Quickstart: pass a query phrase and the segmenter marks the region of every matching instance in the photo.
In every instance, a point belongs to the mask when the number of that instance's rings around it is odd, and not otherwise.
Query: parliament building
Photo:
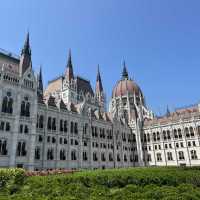
[[[195,166],[200,165],[200,104],[198,104],[170,112],[168,109],[165,116],[159,117],[155,116],[151,110],[147,107],[143,93],[139,86],[135,81],[130,78],[125,63],[123,65],[123,71],[112,91],[112,97],[109,104],[109,111],[106,110],[106,97],[99,68],[97,72],[96,85],[94,90],[89,80],[74,74],[72,60],[70,51],[63,75],[49,81],[47,87],[43,89],[42,69],[38,74],[34,72],[32,64],[30,42],[28,33],[20,55],[21,56],[17,56],[4,50],[0,50],[0,167],[22,167],[28,170],[75,169],[122,168],[141,166]]]

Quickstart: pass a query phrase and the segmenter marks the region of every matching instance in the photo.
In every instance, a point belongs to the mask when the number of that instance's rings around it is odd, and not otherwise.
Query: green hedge
[[[172,168],[138,168],[120,169],[106,170],[86,171],[78,172],[72,175],[58,175],[40,176],[26,177],[23,170],[0,170],[0,178],[1,182],[0,199],[27,200],[33,199],[48,200],[105,200],[109,199],[110,200],[149,199],[176,200],[191,200],[200,199],[200,172],[199,168]]]

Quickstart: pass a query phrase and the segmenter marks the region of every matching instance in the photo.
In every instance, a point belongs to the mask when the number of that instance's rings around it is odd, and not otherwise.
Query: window
[[[6,122],[6,130],[7,132],[10,131],[10,123],[8,122]]]
[[[193,143],[193,146],[197,146],[196,145],[195,141],[191,142]]]
[[[112,153],[109,153],[109,161],[113,161],[113,157]]]
[[[24,133],[28,133],[29,131],[27,124],[26,126],[25,124]]]
[[[76,151],[74,150],[72,151],[71,152],[71,160],[74,160],[72,161],[77,160]]]
[[[63,132],[63,120],[60,120],[60,131]]]
[[[117,161],[120,162],[121,161],[120,156],[121,155],[117,154]]]
[[[75,123],[71,122],[70,131],[72,134],[74,131],[74,124]]]
[[[60,160],[66,160],[65,150],[63,149],[61,149],[60,152]]]
[[[18,132],[23,133],[23,126],[24,125],[20,124],[20,131]]]
[[[97,153],[95,151],[93,154],[93,161],[98,161]]]
[[[125,153],[124,156],[124,162],[127,162],[127,157]]]
[[[156,155],[158,163],[159,162],[163,161],[162,160],[162,158],[161,153],[157,153]]]
[[[87,161],[88,160],[87,156],[87,152],[83,152],[83,161]]]
[[[173,159],[172,152],[167,152],[167,159],[168,161],[172,161]]]
[[[53,160],[54,158],[54,152],[52,148],[50,149],[48,149],[47,152],[47,160]]]
[[[76,121],[74,124],[74,133],[77,134],[78,134],[78,123]]]
[[[13,112],[13,99],[11,95],[11,92],[7,92],[6,96],[4,96],[2,103],[2,112],[7,113],[8,113],[12,114]]]
[[[176,129],[174,129],[174,138],[177,139],[178,139],[178,134]]]
[[[67,126],[67,121],[65,119],[64,124],[64,132],[66,133],[68,131]]]
[[[167,137],[169,141],[171,138],[170,132],[171,131],[167,130]]]
[[[163,131],[163,139],[166,140],[167,140],[166,131]]]
[[[185,131],[185,135],[186,137],[190,137],[189,130],[186,126]]]
[[[24,97],[24,99],[21,103],[21,111],[20,115],[26,117],[30,117],[30,103],[28,101],[28,97]]]
[[[180,140],[182,137],[182,133],[181,129],[178,129],[178,136]]]
[[[1,121],[0,126],[0,130],[3,131],[4,131],[5,122]]]
[[[197,160],[198,159],[197,155],[196,150],[192,150],[190,151],[191,157],[192,160]]]
[[[52,123],[52,130],[56,131],[56,118],[53,118]]]
[[[64,144],[67,144],[67,140],[68,139],[64,138]]]
[[[40,115],[39,120],[39,128],[43,129],[43,128],[44,124],[43,126],[44,120],[44,119],[43,115]]]
[[[151,156],[151,154],[148,154],[147,157],[147,161],[150,162],[152,161]]]
[[[103,153],[101,153],[101,159],[104,163],[106,161],[105,154]]]
[[[51,117],[48,117],[47,128],[49,130],[51,130],[52,126],[51,128]]]
[[[2,139],[0,141],[0,155],[7,155],[7,141]]]
[[[184,152],[183,151],[179,151],[178,153],[179,157],[179,160],[184,160],[185,159],[184,156]]]
[[[26,156],[27,153],[26,148],[26,143],[21,141],[19,143],[18,141],[17,150],[17,156]]]
[[[40,159],[40,148],[38,147],[36,147],[35,152],[35,159],[38,160]]]
[[[190,136],[193,137],[194,137],[194,131],[193,127],[190,127]]]

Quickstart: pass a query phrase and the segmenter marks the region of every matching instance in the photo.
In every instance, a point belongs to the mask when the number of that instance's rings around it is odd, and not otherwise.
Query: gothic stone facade
[[[177,110],[171,114],[168,110],[166,115],[162,117],[155,117],[146,105],[145,99],[140,88],[134,81],[130,79],[124,63],[122,76],[113,89],[112,96],[109,106],[109,112],[106,111],[106,100],[100,73],[98,68],[95,91],[93,91],[90,81],[78,76],[74,76],[72,61],[70,51],[67,63],[65,73],[61,76],[49,82],[45,90],[43,90],[42,72],[40,68],[39,74],[34,73],[32,66],[31,51],[28,34],[20,56],[16,56],[5,51],[0,51],[0,167],[21,167],[31,170],[54,169],[79,169],[116,168],[140,166],[177,166],[182,165],[191,166],[200,165],[200,105],[195,105],[191,107]]]

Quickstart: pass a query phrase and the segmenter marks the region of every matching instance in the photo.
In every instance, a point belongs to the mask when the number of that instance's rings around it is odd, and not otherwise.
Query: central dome
[[[117,97],[126,95],[128,93],[134,95],[134,93],[137,95],[139,95],[140,91],[140,89],[138,85],[136,83],[129,79],[126,79],[122,80],[118,81],[118,82],[114,88],[112,93],[112,97]]]
[[[141,91],[139,87],[133,80],[129,79],[127,70],[126,69],[125,62],[124,65],[122,75],[122,79],[119,81],[117,83],[113,90],[112,95],[113,99],[115,97],[123,96],[127,94],[128,93],[132,95],[134,95],[134,92],[138,97],[141,92]]]

